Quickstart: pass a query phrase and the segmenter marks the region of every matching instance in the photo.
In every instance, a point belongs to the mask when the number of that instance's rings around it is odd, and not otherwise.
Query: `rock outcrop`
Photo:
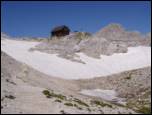
[[[133,46],[146,45],[150,46],[149,45],[151,42],[151,40],[147,39],[147,36],[143,35],[137,31],[128,31],[119,24],[112,23],[98,31],[95,35],[96,36],[100,38],[102,38],[102,37],[107,39],[108,41],[113,42],[122,43],[127,45],[128,46]]]

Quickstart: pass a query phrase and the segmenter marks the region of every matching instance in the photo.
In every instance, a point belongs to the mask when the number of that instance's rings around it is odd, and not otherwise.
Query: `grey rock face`
[[[131,31],[126,31],[125,28],[124,28],[119,24],[109,24],[109,25],[105,27],[98,31],[95,35],[98,37],[103,37],[110,41],[110,42],[113,41],[118,42],[122,42],[128,46],[135,46],[144,45],[148,45],[152,42],[151,41],[149,38],[150,34],[145,36],[146,35],[142,35],[137,31],[129,32]]]

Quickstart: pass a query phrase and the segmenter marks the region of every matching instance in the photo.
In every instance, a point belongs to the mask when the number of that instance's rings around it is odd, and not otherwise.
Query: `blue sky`
[[[48,37],[50,32],[53,27],[60,25],[66,25],[70,27],[71,31],[85,31],[93,33],[97,32],[99,30],[110,23],[119,23],[123,25],[126,29],[132,31],[132,30],[136,30],[144,34],[151,31],[151,6],[149,1],[136,1],[132,2],[130,1],[126,2],[120,1],[116,2],[108,1],[110,2],[97,1],[91,2],[83,1],[70,1],[72,2],[64,1],[44,1],[46,2],[39,1],[35,2],[16,1],[6,1],[1,3],[1,28],[2,32],[4,32],[14,37],[28,36],[31,37]]]

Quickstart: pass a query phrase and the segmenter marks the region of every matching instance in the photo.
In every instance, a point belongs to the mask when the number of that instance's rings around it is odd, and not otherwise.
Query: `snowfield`
[[[80,63],[71,61],[57,56],[57,54],[51,54],[43,53],[39,51],[30,51],[28,50],[38,44],[40,43],[38,42],[34,42],[24,41],[5,39],[1,39],[1,50],[3,51],[18,61],[22,62],[30,66],[39,71],[52,76],[61,78],[66,79],[86,79],[96,77],[100,77],[117,73],[134,69],[142,68],[144,67],[151,66],[151,47],[142,46],[134,47],[129,47],[127,53],[117,53],[110,56],[102,55],[101,54],[101,59],[97,59],[89,57],[82,53],[77,54],[81,57],[80,58],[85,64]]]
[[[86,95],[90,96],[99,97],[103,99],[108,101],[115,102],[122,104],[125,104],[125,99],[124,98],[120,98],[118,97],[116,92],[114,91],[116,90],[107,90],[97,89],[87,90],[83,89],[85,90],[80,91],[80,93]]]

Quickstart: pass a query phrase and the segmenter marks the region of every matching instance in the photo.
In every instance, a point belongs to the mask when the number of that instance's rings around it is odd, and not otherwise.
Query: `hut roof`
[[[58,26],[52,29],[52,32],[59,31],[64,29],[69,30],[69,28],[67,26],[63,25],[62,26]]]

